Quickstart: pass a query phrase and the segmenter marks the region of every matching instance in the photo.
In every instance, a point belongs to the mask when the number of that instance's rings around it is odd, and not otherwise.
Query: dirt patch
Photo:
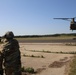
[[[63,62],[65,61],[55,61],[47,67],[51,68],[60,68],[64,66],[67,62],[69,62],[69,60],[67,61]]]
[[[38,68],[35,73],[31,74],[32,73],[22,72],[22,75],[30,75],[39,74],[44,70],[46,70],[46,68]]]
[[[52,68],[62,68],[60,67],[64,66],[65,63],[63,62],[57,61],[55,61],[47,67]]]
[[[22,75],[32,75],[30,73],[22,72]]]
[[[37,71],[37,73],[40,73],[44,70],[46,70],[46,68],[38,68]]]
[[[60,59],[60,61],[65,61],[69,58],[67,57],[62,58],[64,59]]]

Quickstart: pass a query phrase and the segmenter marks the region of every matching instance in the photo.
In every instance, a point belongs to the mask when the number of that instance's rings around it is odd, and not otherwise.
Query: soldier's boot
[[[0,75],[3,75],[3,70],[0,70]]]

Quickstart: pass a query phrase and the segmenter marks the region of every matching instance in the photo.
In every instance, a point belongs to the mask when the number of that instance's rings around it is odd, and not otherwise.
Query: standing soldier
[[[8,32],[3,36],[6,40],[4,42],[3,48],[1,53],[3,57],[5,70],[5,74],[8,75],[22,75],[21,72],[21,58],[20,54],[19,45],[18,41],[16,39],[12,39],[14,38],[14,36],[13,32],[10,31]]]

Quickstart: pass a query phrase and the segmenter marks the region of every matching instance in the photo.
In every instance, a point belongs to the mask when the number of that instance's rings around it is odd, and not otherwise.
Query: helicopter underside
[[[76,23],[72,24],[70,24],[70,30],[76,30]]]

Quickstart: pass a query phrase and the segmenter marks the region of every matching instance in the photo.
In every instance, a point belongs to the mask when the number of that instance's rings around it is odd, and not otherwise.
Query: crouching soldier
[[[23,75],[21,74],[21,56],[20,56],[19,44],[18,41],[16,39],[14,39],[14,35],[13,32],[10,31],[8,32],[2,37],[6,39],[3,46],[3,49],[2,48],[3,62],[4,62],[4,67],[5,67],[5,75]],[[2,69],[1,69],[1,72],[2,72]],[[1,60],[2,60],[2,59]],[[2,67],[1,67],[2,68]]]

